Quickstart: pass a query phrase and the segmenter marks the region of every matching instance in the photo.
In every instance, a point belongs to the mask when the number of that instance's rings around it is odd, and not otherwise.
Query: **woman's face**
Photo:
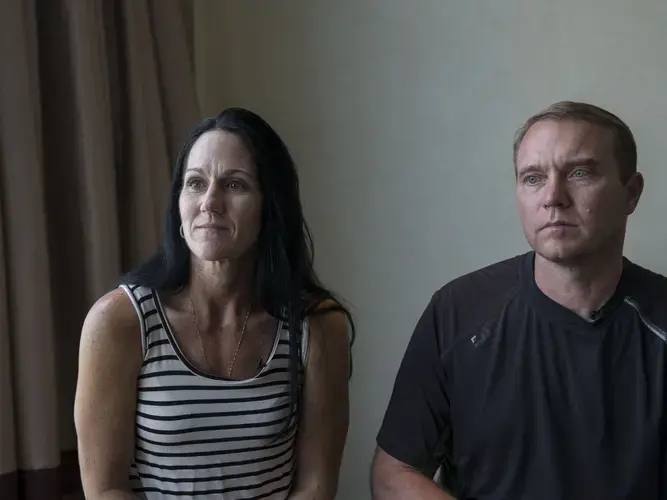
[[[191,149],[185,166],[183,186],[179,199],[179,207],[185,241],[195,257],[205,261],[217,261],[240,258],[251,250],[257,240],[261,226],[262,197],[255,164],[250,154],[237,136],[227,132],[216,130],[205,133],[197,139]]]

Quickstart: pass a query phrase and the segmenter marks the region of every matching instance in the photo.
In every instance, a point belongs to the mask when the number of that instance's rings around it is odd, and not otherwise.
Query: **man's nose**
[[[557,177],[552,177],[547,183],[544,190],[544,199],[543,203],[545,208],[556,207],[563,207],[569,205],[570,199],[566,184],[566,181]]]

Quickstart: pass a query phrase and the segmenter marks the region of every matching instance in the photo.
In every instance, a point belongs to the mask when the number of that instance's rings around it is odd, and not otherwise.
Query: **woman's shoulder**
[[[134,351],[141,355],[141,324],[134,305],[124,288],[116,288],[101,296],[92,306],[87,314],[82,327],[81,344],[82,353],[88,350],[105,350],[109,356],[125,356]]]
[[[318,304],[307,318],[307,327],[306,332],[307,338],[308,352],[315,351],[325,351],[336,346],[344,346],[347,350],[350,338],[351,321],[345,308],[335,300],[331,299],[325,299]]]
[[[134,307],[123,289],[116,289],[105,294],[92,305],[83,323],[79,347],[78,374],[74,413],[79,431],[100,429],[109,425],[117,429],[118,419],[127,418],[136,404],[136,385],[143,362],[140,325]]]
[[[134,326],[139,327],[138,322],[137,313],[132,301],[124,288],[118,287],[108,292],[97,299],[90,309],[85,320],[90,320],[96,323],[112,323],[116,326],[122,326],[127,327]]]
[[[309,313],[306,315],[310,323],[321,324],[330,326],[334,325],[339,328],[347,328],[351,320],[351,315],[343,305],[334,299],[330,298],[325,298],[313,304],[309,309]]]

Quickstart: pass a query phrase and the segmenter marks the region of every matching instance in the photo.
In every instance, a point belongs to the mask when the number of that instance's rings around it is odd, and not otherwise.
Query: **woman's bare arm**
[[[295,484],[288,500],[333,500],[336,494],[342,457],[348,430],[349,416],[349,396],[348,385],[349,363],[348,318],[340,311],[332,311],[314,316],[310,319],[309,340],[306,362],[302,412],[297,440],[297,466]]]
[[[79,355],[79,368],[74,410],[75,423],[78,439],[78,450],[82,481],[86,500],[113,500],[134,499],[129,484],[129,469],[134,455],[135,414],[137,393],[136,389],[137,379],[142,363],[141,332],[137,314],[129,298],[123,290],[117,289],[103,296],[90,310],[83,324]]]

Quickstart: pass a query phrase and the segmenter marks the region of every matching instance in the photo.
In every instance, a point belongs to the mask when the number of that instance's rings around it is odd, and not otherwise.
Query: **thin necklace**
[[[231,378],[239,350],[246,330],[246,326],[252,306],[252,301],[250,301],[243,324],[230,367],[228,371],[227,377]],[[200,331],[196,314],[189,291],[188,292],[188,296],[190,309],[193,320],[200,342],[201,349],[205,359],[209,371],[211,371],[211,365],[208,359],[204,345],[203,339]],[[219,329],[222,333],[222,324]]]

